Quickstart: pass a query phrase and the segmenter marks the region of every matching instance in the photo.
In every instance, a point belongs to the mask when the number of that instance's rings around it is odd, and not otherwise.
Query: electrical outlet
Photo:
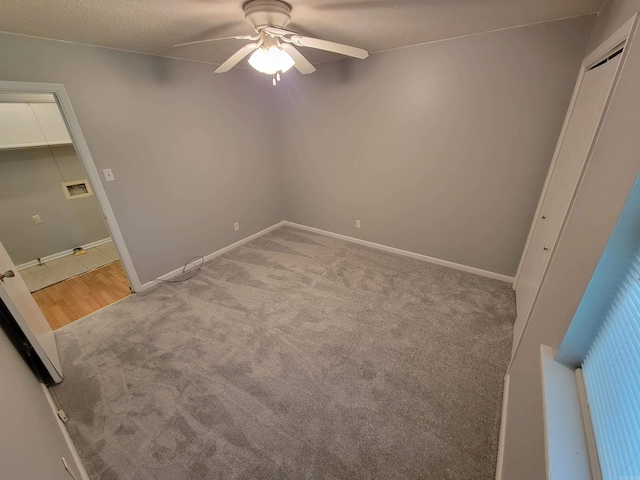
[[[35,224],[41,224],[42,222],[42,221],[39,215],[33,215],[31,218]]]
[[[355,223],[356,228],[361,228],[361,222],[360,220],[356,220]]]
[[[115,179],[115,178],[111,169],[103,169],[103,173],[106,181],[114,181]]]
[[[237,223],[234,223],[234,230],[237,231],[239,230],[239,223],[235,222]]]

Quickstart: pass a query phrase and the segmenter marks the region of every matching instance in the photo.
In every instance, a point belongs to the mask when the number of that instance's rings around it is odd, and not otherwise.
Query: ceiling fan
[[[312,74],[316,69],[300,52],[296,47],[305,47],[328,51],[365,60],[369,55],[366,50],[342,44],[301,35],[296,32],[285,29],[291,19],[291,5],[280,0],[250,0],[243,5],[246,21],[255,29],[256,35],[249,35],[215,38],[177,44],[172,47],[178,47],[230,39],[252,41],[241,48],[216,69],[214,73],[223,73],[228,71],[250,54],[249,63],[255,69],[263,73],[272,75],[274,87],[280,79],[280,74],[294,67],[302,74]]]

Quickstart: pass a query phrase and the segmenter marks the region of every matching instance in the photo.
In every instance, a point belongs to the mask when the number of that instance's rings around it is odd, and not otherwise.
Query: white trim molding
[[[585,74],[593,63],[600,59],[608,52],[625,42],[625,47],[621,55],[620,64],[614,80],[596,132],[581,174],[581,178],[590,163],[592,151],[599,135],[609,105],[617,87],[617,83],[625,64],[629,49],[634,40],[639,16],[636,12],[632,17],[583,60],[571,101],[564,122],[562,129],[543,188],[522,255],[514,283],[514,289],[516,289],[516,302],[518,301],[517,288],[521,273],[533,236],[536,225],[537,219],[541,217],[541,210],[559,154],[561,145],[566,133],[581,85]],[[511,360],[507,371],[510,372],[514,361],[528,329],[529,321],[537,303],[540,291],[546,279],[549,266],[553,262],[555,246],[550,246],[551,254],[531,305],[528,311],[518,338],[514,338]],[[580,187],[580,180],[573,195],[563,224],[558,233],[555,243],[560,242],[569,215],[573,206],[577,191]]]
[[[286,225],[336,238],[358,244],[400,255],[439,265],[498,280],[513,284],[514,278],[509,276],[445,260],[381,244],[353,237],[295,223],[288,221],[282,222]]]
[[[67,446],[71,454],[76,473],[80,476],[77,480],[91,480],[87,472],[75,446],[69,434],[65,425],[58,415],[58,408],[47,386],[41,383],[41,386],[45,396],[51,408],[53,414]]]
[[[574,370],[560,363],[555,361],[555,352],[550,346],[540,345],[540,360],[542,380],[542,386],[546,476],[547,480],[559,479],[566,480],[592,480],[593,476],[580,403],[579,391]]]
[[[557,162],[562,144],[566,134],[583,80],[585,74],[593,64],[608,52],[617,47],[624,42],[629,46],[628,40],[633,38],[637,18],[638,14],[636,13],[615,32],[593,51],[585,57],[582,63],[569,105],[545,181],[530,228],[529,232],[521,257],[514,281],[514,291],[519,281],[522,268],[531,243],[537,220],[541,215],[542,206],[550,183],[554,168]],[[628,49],[625,48],[619,69],[614,80],[610,96],[612,95],[624,63]],[[599,128],[594,138],[598,138]]]
[[[502,480],[502,473],[504,458],[504,453],[506,437],[506,431],[507,417],[509,394],[509,386],[510,376],[507,374],[504,379],[504,384],[502,402],[501,421],[500,426],[498,451],[495,480]]]
[[[16,266],[17,270],[21,270],[49,262],[58,258],[73,254],[74,249],[69,249],[64,251],[56,253],[40,258],[40,262],[37,260],[33,260]],[[92,248],[112,242],[112,238],[108,237],[103,239],[88,243],[88,244],[78,246],[86,250]]]
[[[285,225],[362,245],[400,255],[435,264],[510,283],[514,282],[512,277],[436,258],[364,240],[288,221],[281,221],[256,233],[242,239],[205,256],[204,261],[205,263],[232,250],[280,227]],[[153,280],[141,285],[140,292],[145,291],[159,284],[158,280],[169,280],[185,272],[183,267],[179,267]]]
[[[283,221],[280,222],[242,239],[218,250],[203,257],[205,263],[230,251],[236,248],[270,232],[282,226],[287,222]],[[161,276],[142,285],[140,291],[145,291],[159,284],[158,280],[162,281],[165,280],[169,280],[183,273],[184,273],[184,267],[180,267]]]

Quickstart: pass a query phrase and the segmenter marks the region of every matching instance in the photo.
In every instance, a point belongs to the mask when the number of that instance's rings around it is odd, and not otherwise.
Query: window
[[[603,324],[591,346],[582,366],[585,386],[603,479],[608,480],[632,480],[640,479],[640,266],[640,252],[637,252],[614,298]]]
[[[582,434],[588,446],[588,456],[594,479],[613,480],[640,480],[640,174],[636,179],[587,288],[555,358],[557,362],[571,369],[582,366],[575,371],[583,419]]]

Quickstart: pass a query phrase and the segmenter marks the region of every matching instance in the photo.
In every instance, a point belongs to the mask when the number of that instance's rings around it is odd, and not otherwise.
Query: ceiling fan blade
[[[180,47],[198,44],[223,40],[233,39],[240,40],[257,40],[260,36],[243,35],[245,36],[232,36],[215,38],[200,40],[172,45],[172,48]]]
[[[215,70],[215,73],[224,73],[228,71],[232,68],[242,60],[248,55],[259,47],[261,43],[252,43],[246,45],[241,48]]]
[[[296,32],[295,32],[281,28],[272,26],[268,26],[261,30],[263,31],[271,35],[271,36],[275,36],[280,37],[288,35],[300,35]]]
[[[324,40],[298,35],[292,35],[291,40],[295,45],[312,48],[328,51],[344,55],[361,59],[368,58],[369,54],[366,50],[346,45]]]
[[[392,3],[385,0],[356,0],[352,1],[342,1],[338,4],[334,3],[323,5],[317,5],[313,7],[314,10],[325,11],[338,11],[366,9],[380,8],[381,9],[388,9],[392,8],[401,9],[419,6],[423,5],[424,0],[396,0]]]
[[[293,59],[295,63],[294,66],[301,74],[308,74],[312,73],[316,71],[315,67],[292,45],[287,43],[283,43],[282,47]]]

